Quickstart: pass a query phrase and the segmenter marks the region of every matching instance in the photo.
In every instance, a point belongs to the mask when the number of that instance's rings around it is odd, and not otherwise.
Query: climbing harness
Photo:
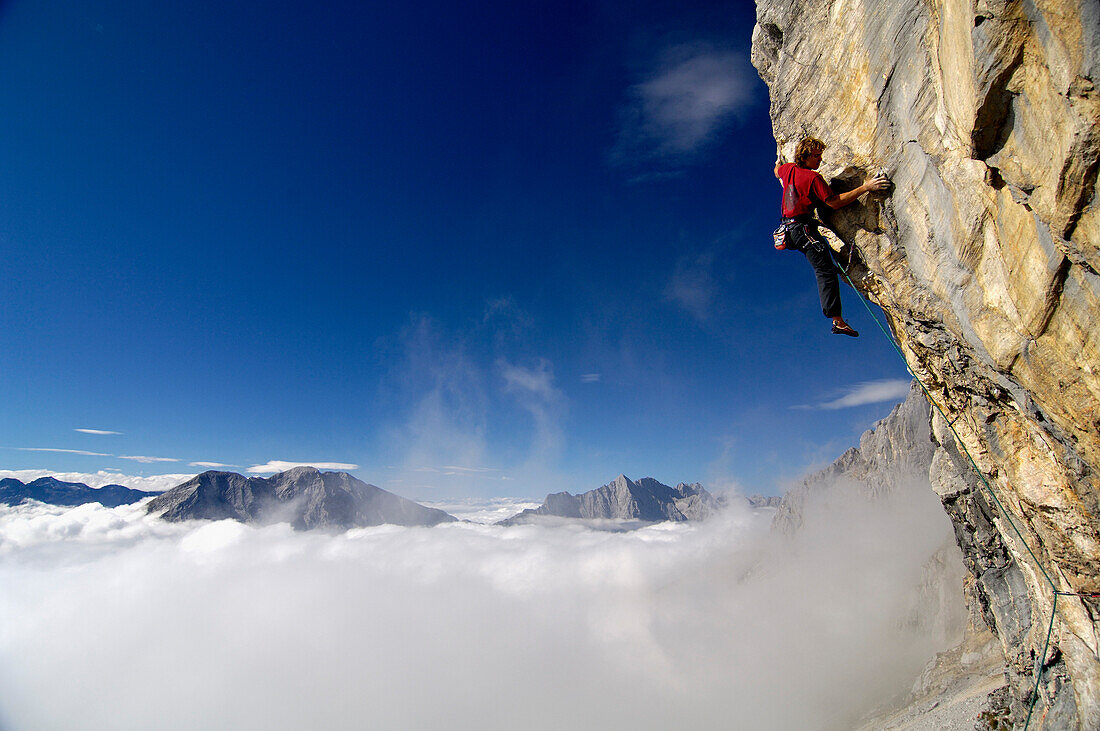
[[[957,445],[962,449],[980,480],[1048,583],[1052,591],[1052,610],[1045,642],[1041,653],[1035,660],[1035,683],[1032,691],[1028,714],[1023,731],[1027,731],[1038,697],[1042,674],[1050,644],[1059,596],[1070,596],[1092,598],[1100,598],[1100,593],[1084,593],[1060,591],[1029,545],[1009,513],[998,497],[954,427],[955,420],[948,420],[946,415],[933,398],[930,392],[909,366],[903,352],[893,337],[871,309],[866,299],[851,280],[847,269],[841,268],[841,272],[851,287],[860,295],[860,299],[868,313],[905,364],[906,369],[919,385],[931,404],[945,421],[954,437]],[[856,247],[854,243],[850,245],[848,268],[850,270]]]

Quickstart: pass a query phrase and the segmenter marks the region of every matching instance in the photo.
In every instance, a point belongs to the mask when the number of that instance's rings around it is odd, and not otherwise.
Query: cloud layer
[[[175,524],[150,519],[139,506],[59,508],[28,506],[0,509],[0,702],[0,727],[11,728],[139,729],[155,718],[159,728],[289,729],[294,728],[637,728],[672,727],[817,728],[844,725],[857,708],[909,686],[927,658],[944,644],[943,632],[913,621],[925,558],[951,533],[928,486],[876,505],[840,498],[820,506],[798,539],[782,542],[765,529],[767,518],[738,512],[698,525],[663,524],[628,533],[599,532],[574,526],[505,528],[459,523],[428,529],[383,527],[330,535],[292,532],[285,524],[254,529],[231,521]]]

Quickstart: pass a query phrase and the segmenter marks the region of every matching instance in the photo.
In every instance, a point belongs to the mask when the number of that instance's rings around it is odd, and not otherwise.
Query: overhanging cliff
[[[1037,662],[1042,665],[1035,713],[1048,727],[1100,729],[1100,603],[1082,596],[1058,595],[1050,647],[1041,659],[1056,590],[1073,594],[1100,592],[1100,241],[1100,207],[1096,186],[1100,149],[1100,6],[1093,0],[758,0],[752,60],[770,88],[773,132],[788,161],[799,138],[810,133],[829,144],[820,170],[841,190],[882,169],[895,187],[827,217],[842,241],[859,249],[852,279],[882,309],[909,365],[947,417],[934,423],[940,446],[932,472],[976,584],[970,595],[1002,642],[1013,693],[1012,710],[1019,725],[1029,712]],[[969,467],[968,450],[1023,537],[1018,536]]]

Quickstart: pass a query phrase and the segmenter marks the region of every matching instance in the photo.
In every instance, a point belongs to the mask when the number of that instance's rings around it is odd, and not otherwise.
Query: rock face
[[[526,510],[499,523],[501,525],[512,525],[535,521],[542,517],[636,520],[649,522],[699,520],[709,516],[720,507],[718,501],[698,483],[691,484],[681,483],[673,488],[647,477],[635,482],[621,474],[614,481],[600,488],[578,495],[565,492],[549,494],[540,508]]]
[[[894,408],[891,414],[861,436],[859,447],[852,447],[825,469],[807,476],[784,495],[773,520],[773,528],[789,534],[801,527],[804,506],[809,497],[839,480],[858,483],[869,499],[912,485],[927,483],[935,451],[930,423],[930,406],[919,386],[914,382],[905,401]]]
[[[429,526],[457,520],[443,511],[426,507],[363,482],[343,472],[321,472],[311,467],[298,467],[268,478],[246,477],[235,473],[208,471],[162,494],[148,504],[148,511],[170,521],[197,519],[217,520],[231,519],[254,524],[289,522],[296,529],[331,528],[341,529],[388,524],[407,526]]]
[[[14,478],[7,478],[0,480],[0,504],[17,505],[28,499],[59,506],[76,506],[97,501],[105,507],[116,507],[140,501],[157,493],[137,490],[114,484],[104,486],[100,488],[92,488],[82,483],[73,483],[60,481],[52,477],[43,477],[26,484]]]
[[[883,169],[895,187],[824,217],[844,245],[859,247],[852,278],[860,290],[880,305],[909,366],[947,418],[936,419],[936,480],[975,584],[972,596],[1001,642],[1008,663],[1013,721],[1022,726],[1032,704],[1032,686],[1040,675],[1034,718],[1045,715],[1045,727],[1100,729],[1100,604],[1077,593],[1100,592],[1100,213],[1096,184],[1100,150],[1100,3],[1081,0],[758,0],[751,58],[770,89],[773,132],[787,160],[801,135],[812,134],[829,144],[821,170],[839,191],[856,186],[864,176]],[[969,466],[970,453],[1012,523]],[[1059,594],[1049,649],[1042,656],[1056,588]]]

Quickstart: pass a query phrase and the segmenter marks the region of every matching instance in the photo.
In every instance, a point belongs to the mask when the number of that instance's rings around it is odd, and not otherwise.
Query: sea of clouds
[[[597,530],[574,524],[508,527],[466,522],[427,528],[377,527],[338,534],[294,532],[286,524],[256,528],[229,521],[174,524],[148,517],[141,504],[110,509],[94,504],[69,509],[32,504],[0,510],[0,729],[19,729],[578,728],[843,728],[872,704],[906,691],[927,660],[952,640],[945,617],[928,619],[927,559],[951,536],[948,521],[926,485],[872,503],[842,489],[813,505],[803,530],[790,539],[769,531],[770,512],[735,508],[703,524],[657,524],[632,531]],[[527,503],[500,501],[457,505],[465,516],[493,518]],[[952,611],[962,613],[961,591]]]

